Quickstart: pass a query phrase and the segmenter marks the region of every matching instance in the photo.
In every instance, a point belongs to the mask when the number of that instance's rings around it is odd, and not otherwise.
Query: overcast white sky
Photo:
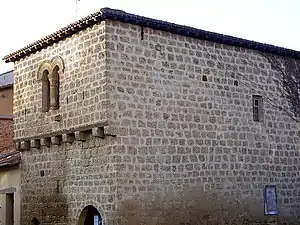
[[[79,18],[83,17],[98,10],[103,7],[109,7],[124,10],[128,12],[195,27],[207,30],[235,36],[257,41],[294,49],[300,51],[300,31],[299,27],[300,17],[300,0],[186,0],[182,1],[176,0],[108,0],[80,0],[78,5],[79,11]],[[1,29],[0,42],[0,58],[38,39],[53,32],[70,23],[76,21],[76,0],[0,0],[0,25]],[[6,64],[0,60],[0,73],[4,72],[13,68],[13,64]]]

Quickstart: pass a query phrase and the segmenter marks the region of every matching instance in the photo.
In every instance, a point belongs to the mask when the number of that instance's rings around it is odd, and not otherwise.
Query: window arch
[[[52,60],[46,60],[41,63],[38,70],[38,80],[40,80],[42,84],[42,112],[47,112],[50,110],[48,109],[54,110],[58,109],[60,104],[59,103],[59,95],[60,89],[59,91],[60,83],[60,76],[64,71],[64,64],[63,59],[59,56],[55,56],[57,57],[52,58]]]

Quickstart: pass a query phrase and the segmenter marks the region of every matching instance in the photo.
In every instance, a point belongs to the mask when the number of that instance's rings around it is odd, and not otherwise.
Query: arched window
[[[51,109],[53,109],[54,110],[59,108],[59,71],[60,69],[58,65],[55,65],[52,72],[51,77],[51,91],[50,89],[51,95]]]
[[[64,69],[64,64],[63,59],[59,56],[55,56],[57,57],[53,57],[51,61],[50,60],[46,60],[41,63],[38,69],[37,74],[37,78],[42,84],[42,112],[48,112],[50,108],[51,109],[54,110],[58,109],[60,104],[59,105],[60,100],[59,98],[60,77],[62,73],[63,75]]]
[[[42,111],[44,112],[48,112],[50,107],[50,87],[49,74],[48,70],[44,70],[42,76]]]

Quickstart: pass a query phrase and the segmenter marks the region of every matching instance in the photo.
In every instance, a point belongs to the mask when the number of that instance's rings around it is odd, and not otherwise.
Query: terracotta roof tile
[[[119,10],[107,8],[102,8],[100,11],[90,15],[65,27],[52,34],[45,37],[19,50],[8,55],[3,58],[6,62],[13,62],[61,40],[97,23],[106,19],[114,20],[133,24],[151,28],[189,37],[217,42],[223,44],[236,46],[255,50],[267,53],[271,53],[300,59],[300,52],[293,50],[257,42],[216,33],[195,28],[154,19],[132,14]]]

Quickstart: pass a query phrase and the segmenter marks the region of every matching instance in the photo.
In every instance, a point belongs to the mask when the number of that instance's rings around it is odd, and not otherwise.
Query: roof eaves
[[[14,162],[6,163],[0,163],[0,168],[5,168],[14,166],[19,164],[20,162],[20,160],[15,160]]]
[[[251,49],[267,53],[277,54],[278,55],[291,57],[300,59],[300,52],[290,49],[280,47],[268,44],[258,42],[235,37],[231,36],[203,30],[187,26],[149,18],[132,14],[130,14],[120,10],[115,10],[108,8],[102,9],[104,19],[110,19],[133,24],[138,25],[145,26],[154,29],[156,29],[180,35],[194,38],[217,42],[225,45],[229,45]]]
[[[3,60],[8,63],[8,62],[12,62],[16,61],[25,56],[40,50],[55,43],[68,37],[94,24],[98,21],[100,21],[100,17],[101,12],[97,12],[86,17],[67,26],[59,30],[54,33],[47,36],[22,48],[21,49],[10,54],[4,57]]]
[[[15,116],[11,115],[0,114],[0,120],[13,120],[14,117]]]
[[[0,168],[9,167],[19,164],[21,160],[21,153],[19,151],[16,151],[12,152],[4,154],[0,154]]]
[[[0,86],[0,89],[5,89],[13,87],[13,84],[8,84]]]
[[[151,28],[189,37],[211,41],[217,42],[222,44],[229,45],[251,49],[267,53],[270,53],[300,59],[300,52],[293,50],[257,42],[222,34],[207,31],[195,28],[150,18],[127,13],[121,10],[106,8],[102,8],[101,10],[69,25],[52,34],[45,37],[19,50],[8,55],[3,58],[5,62],[13,62],[50,45],[74,34],[102,20],[109,19],[132,24]]]

